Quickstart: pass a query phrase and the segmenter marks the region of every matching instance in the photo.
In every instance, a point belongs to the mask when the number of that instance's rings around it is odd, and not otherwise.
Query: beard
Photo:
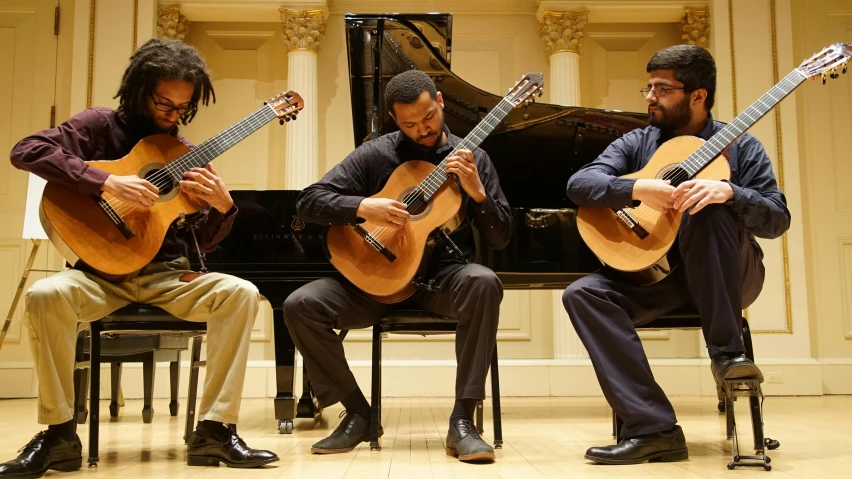
[[[650,124],[662,130],[670,132],[687,126],[690,122],[691,118],[691,114],[689,106],[689,97],[685,97],[682,101],[670,108],[666,108],[658,103],[649,105],[649,119]],[[650,112],[651,107],[659,109],[659,118]]]
[[[433,131],[431,135],[427,136],[423,136],[416,138],[412,138],[403,132],[404,135],[419,149],[425,152],[430,152],[435,150],[442,145],[441,138],[443,134],[445,125],[443,114],[443,112],[439,112],[441,116],[440,121],[440,126],[437,131]],[[435,141],[431,145],[423,144]]]

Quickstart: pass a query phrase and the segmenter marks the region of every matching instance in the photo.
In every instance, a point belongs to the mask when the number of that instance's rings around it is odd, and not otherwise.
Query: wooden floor
[[[765,403],[766,434],[781,441],[781,448],[770,452],[772,472],[757,468],[726,470],[731,459],[730,441],[726,440],[724,416],[717,412],[715,401],[708,397],[674,397],[673,402],[688,442],[690,459],[684,462],[647,464],[632,466],[597,466],[582,459],[587,447],[612,443],[609,410],[602,398],[504,398],[504,447],[497,451],[497,462],[487,465],[466,464],[445,455],[443,447],[452,400],[448,399],[386,399],[384,403],[384,434],[381,451],[373,452],[366,443],[351,453],[327,456],[311,455],[310,445],[327,435],[338,423],[339,406],[324,411],[319,421],[297,420],[294,435],[278,435],[271,400],[244,400],[239,431],[250,446],[273,450],[282,460],[261,470],[188,467],[182,438],[183,408],[178,417],[169,417],[166,399],[155,402],[154,423],[142,424],[140,401],[128,401],[119,418],[101,420],[100,467],[66,474],[51,472],[45,477],[131,477],[370,478],[374,477],[413,478],[505,477],[528,478],[544,477],[573,478],[644,477],[686,478],[747,477],[851,478],[852,469],[852,396],[828,396],[824,397],[769,397]],[[0,460],[10,459],[36,432],[36,400],[0,400]],[[737,415],[744,454],[753,454],[746,403],[737,401]],[[486,407],[486,440],[492,440],[490,408]],[[86,452],[88,426],[79,428]],[[105,401],[100,410],[108,417]]]

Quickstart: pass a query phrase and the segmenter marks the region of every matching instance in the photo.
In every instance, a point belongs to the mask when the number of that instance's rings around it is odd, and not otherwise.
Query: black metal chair
[[[89,386],[90,431],[88,464],[93,467],[98,461],[100,378],[100,363],[114,361],[105,359],[101,345],[111,341],[124,340],[124,352],[133,357],[136,351],[148,350],[154,343],[171,348],[181,344],[181,339],[188,342],[188,338],[193,338],[191,353],[186,422],[184,441],[188,439],[194,430],[196,419],[196,409],[199,369],[207,363],[200,360],[202,336],[206,333],[206,324],[181,320],[156,307],[139,304],[130,304],[100,320],[81,326],[80,333],[88,336],[89,349],[78,348],[75,376],[76,402],[75,406],[78,422],[85,407],[87,381]],[[173,403],[176,411],[176,377],[180,367],[177,362],[172,362]],[[149,373],[145,372],[146,383],[150,380],[153,384],[153,361]],[[119,345],[117,341],[111,351],[112,359]],[[149,393],[146,385],[146,405],[150,406]],[[117,381],[113,381],[113,393],[117,394]],[[102,333],[111,335],[109,339],[101,338]],[[160,336],[160,340],[152,340],[150,336]],[[143,339],[134,342],[134,337]],[[115,380],[115,368],[112,376]]]
[[[400,309],[389,312],[372,328],[372,381],[371,404],[371,427],[370,442],[371,450],[380,450],[378,433],[381,417],[381,381],[382,335],[386,333],[426,335],[455,333],[458,321],[454,318],[432,314],[422,310],[412,309]],[[497,346],[495,345],[491,361],[491,376],[493,411],[494,441],[494,448],[501,448],[503,443],[502,432]],[[481,434],[483,431],[483,404],[480,400],[476,408],[476,426]]]

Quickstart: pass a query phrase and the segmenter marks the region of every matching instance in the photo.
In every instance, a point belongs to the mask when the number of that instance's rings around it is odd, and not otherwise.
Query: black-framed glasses
[[[150,96],[154,104],[155,109],[162,112],[169,113],[175,110],[179,116],[184,116],[185,114],[193,112],[195,108],[191,106],[187,107],[176,107],[170,104],[159,102],[157,100],[151,92]]]
[[[659,98],[665,96],[669,92],[673,90],[684,90],[684,87],[675,88],[677,87],[657,86],[659,87],[646,88],[648,87],[638,90],[643,98],[647,98],[649,93],[654,92],[654,95]]]

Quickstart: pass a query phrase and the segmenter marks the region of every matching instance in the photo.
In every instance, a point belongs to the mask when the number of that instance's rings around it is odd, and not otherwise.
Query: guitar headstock
[[[802,63],[797,69],[802,74],[811,79],[821,77],[825,85],[827,75],[834,80],[841,74],[836,72],[839,67],[844,75],[847,71],[848,63],[852,55],[852,44],[846,43],[836,43],[827,47]]]
[[[295,120],[297,115],[304,107],[304,101],[298,93],[291,91],[287,91],[279,94],[264,103],[271,107],[282,124],[286,121]]]
[[[535,95],[541,96],[543,83],[543,74],[539,72],[529,72],[524,75],[508,92],[505,99],[516,107],[520,106],[528,100],[534,101]]]

